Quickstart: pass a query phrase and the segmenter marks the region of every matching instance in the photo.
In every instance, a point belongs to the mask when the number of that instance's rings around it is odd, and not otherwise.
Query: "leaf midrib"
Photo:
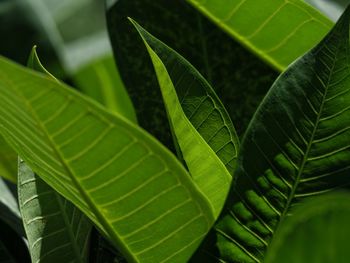
[[[338,45],[335,55],[334,53],[334,55],[333,64],[329,72],[328,80],[327,81],[326,85],[324,85],[324,92],[318,113],[312,133],[308,142],[306,150],[302,160],[301,163],[296,179],[293,185],[286,204],[282,213],[281,214],[280,219],[275,229],[277,229],[280,227],[282,220],[283,222],[285,218],[287,214],[287,213],[290,209],[291,202],[293,201],[295,193],[300,182],[301,176],[303,175],[305,164],[307,163],[309,154],[314,140],[315,135],[318,129],[318,127],[323,111],[324,106],[326,101],[330,82],[331,78],[332,77],[338,54],[338,53],[340,49]],[[273,236],[272,238],[269,243],[271,243]],[[317,74],[316,71],[315,74]]]
[[[48,142],[59,160],[62,164],[67,173],[87,204],[90,208],[96,217],[102,224],[105,229],[111,237],[113,237],[120,247],[118,248],[126,252],[129,252],[130,250],[124,242],[115,233],[113,229],[93,201],[89,197],[85,190],[81,187],[78,180],[75,176],[73,171],[69,167],[69,166],[64,159],[62,155],[55,145],[53,140],[44,126],[41,124],[40,119],[37,115],[34,109],[31,105],[27,100],[17,88],[7,77],[6,79],[8,83],[22,100],[27,107],[29,111],[33,117],[38,126],[43,132]],[[128,262],[138,262],[138,260],[130,253],[125,253],[125,257],[127,258]],[[56,81],[45,77],[45,79],[56,83]],[[48,85],[47,88],[53,90],[53,88]]]

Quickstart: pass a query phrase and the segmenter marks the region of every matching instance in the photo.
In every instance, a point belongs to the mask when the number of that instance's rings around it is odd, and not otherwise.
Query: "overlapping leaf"
[[[22,217],[28,240],[32,262],[68,262],[72,261],[81,263],[86,262],[87,250],[89,243],[89,237],[92,226],[87,217],[72,204],[61,196],[32,171],[23,161],[20,161],[18,171],[18,191],[19,201]],[[44,73],[53,80],[60,82],[44,68],[39,59],[36,51],[36,47],[34,46],[28,60],[28,66],[40,72]]]
[[[276,68],[281,71],[285,69],[288,65],[315,45],[329,30],[333,24],[329,19],[303,1],[297,0],[267,0],[263,1],[245,0],[225,0],[219,2],[215,0],[186,0],[190,3],[194,5],[197,9],[205,14],[219,26],[238,40],[252,51]]]
[[[0,62],[0,131],[11,145],[34,171],[52,187],[82,210],[123,253],[130,262],[186,261],[197,247],[210,228],[214,220],[213,213],[208,201],[192,182],[190,176],[172,154],[148,134],[124,118],[111,114],[95,103],[59,83],[39,74],[29,71],[1,57]]]
[[[219,251],[216,256],[225,261],[234,262],[261,262],[272,238],[281,221],[290,213],[291,208],[304,199],[343,187],[347,187],[350,183],[349,175],[350,169],[350,107],[349,34],[350,10],[348,9],[334,28],[322,42],[294,64],[278,78],[253,118],[242,142],[238,161],[237,180],[224,213],[215,227],[217,235],[217,247]]]
[[[20,208],[24,225],[27,235],[32,262],[74,262],[81,263],[86,262],[87,258],[89,243],[89,236],[91,228],[91,224],[87,218],[73,205],[61,196],[36,175],[31,170],[22,160],[19,165],[18,187]]]
[[[119,71],[134,104],[140,125],[159,139],[166,145],[172,147],[172,139],[156,77],[150,58],[136,31],[128,21],[126,17],[131,17],[143,26],[148,31],[178,52],[183,56],[207,79],[223,102],[235,123],[238,134],[242,134],[259,103],[272,83],[276,73],[259,59],[237,43],[229,36],[196,10],[184,0],[171,1],[167,0],[120,0],[118,1],[107,1],[108,10],[107,14],[108,28]]]
[[[232,176],[229,171],[233,172],[238,149],[238,140],[234,128],[226,111],[214,92],[209,85],[197,71],[185,60],[181,56],[151,35],[135,22],[132,22],[137,29],[145,43],[155,68],[167,113],[173,130],[175,139],[179,145],[181,152],[193,179],[210,201],[217,217],[221,211],[231,184]],[[179,96],[183,100],[184,110],[181,106]],[[189,120],[186,116],[190,116]]]
[[[282,262],[287,263],[327,263],[331,262],[346,263],[349,261],[349,249],[348,240],[350,233],[350,229],[348,224],[350,219],[350,197],[349,193],[335,193],[309,200],[293,211],[293,216],[286,219],[276,233],[268,253],[264,262],[269,263],[278,263]]]

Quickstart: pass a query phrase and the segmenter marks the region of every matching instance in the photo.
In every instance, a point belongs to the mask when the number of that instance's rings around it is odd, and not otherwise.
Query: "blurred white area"
[[[24,8],[29,8],[35,14],[32,18],[37,25],[48,36],[56,51],[67,73],[73,74],[78,70],[88,64],[92,61],[112,52],[110,45],[106,27],[105,19],[104,0],[18,0]]]
[[[307,2],[317,8],[323,13],[328,16],[331,20],[336,21],[340,16],[344,10],[345,10],[346,6],[350,4],[350,0],[304,0]]]

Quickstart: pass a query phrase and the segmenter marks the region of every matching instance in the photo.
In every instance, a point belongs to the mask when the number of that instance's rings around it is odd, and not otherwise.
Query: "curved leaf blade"
[[[36,175],[33,172],[22,160],[19,164],[18,189],[20,209],[28,239],[29,246],[32,262],[74,262],[81,263],[86,262],[89,242],[89,236],[91,229],[91,223],[77,208],[61,196]]]
[[[261,1],[257,2],[252,0],[226,0],[219,3],[214,0],[186,0],[191,4],[257,55],[263,59],[279,71],[283,71],[288,65],[315,45],[327,34],[333,24],[330,20],[308,4],[303,1],[297,0],[286,1],[280,0]]]
[[[174,150],[172,137],[156,76],[151,61],[142,41],[137,32],[126,18],[131,17],[156,37],[171,47],[188,60],[205,78],[212,86],[222,101],[235,124],[238,134],[242,135],[256,108],[277,75],[271,68],[239,44],[184,0],[171,1],[167,0],[120,0],[116,1],[107,1],[107,24],[116,62],[126,88],[134,104],[140,126],[152,134],[170,149]]]
[[[175,137],[193,180],[208,198],[214,209],[214,214],[217,218],[224,204],[232,181],[232,177],[213,149],[219,143],[219,147],[227,152],[221,152],[221,157],[230,160],[227,164],[234,166],[234,159],[237,155],[237,138],[232,123],[225,125],[225,119],[230,120],[221,103],[218,108],[215,108],[215,104],[218,100],[211,88],[193,68],[189,63],[172,50],[152,36],[139,25],[135,21],[131,20],[145,43],[153,63],[158,79],[164,102],[172,129],[174,130]],[[187,98],[192,111],[187,111],[187,115],[192,116],[193,123],[187,118],[185,113],[181,106],[180,99],[184,100]],[[201,104],[199,101],[203,101],[203,97],[209,100],[209,115],[204,115],[205,110],[197,111]],[[219,133],[223,126],[226,133],[221,138]],[[202,134],[206,135],[207,141],[212,138],[212,144],[208,145]],[[203,129],[199,130],[200,126],[198,122],[203,125]],[[182,99],[178,93],[185,95]],[[170,74],[166,69],[171,69]],[[195,121],[198,126],[193,126]],[[228,145],[229,149],[223,149]],[[162,56],[164,63],[159,56]]]
[[[130,262],[186,261],[190,257],[210,228],[214,221],[212,210],[207,200],[192,182],[187,172],[171,153],[152,137],[138,127],[124,118],[110,113],[100,106],[62,84],[52,80],[45,76],[32,72],[1,58],[0,63],[0,131],[11,145],[34,171],[52,187],[82,210],[117,247]],[[26,85],[21,85],[25,81]]]
[[[290,213],[290,209],[302,200],[349,185],[350,154],[349,150],[350,131],[349,90],[350,82],[348,66],[349,60],[349,10],[347,10],[335,27],[323,41],[303,57],[294,63],[278,78],[254,116],[242,142],[236,172],[237,179],[225,212],[215,227],[220,258],[232,262],[261,262],[275,231],[283,219]]]
[[[269,263],[279,263],[277,262],[291,263],[295,262],[302,263],[325,263],[329,262],[346,263],[349,259],[349,253],[348,238],[350,234],[350,228],[347,226],[350,219],[350,196],[348,192],[342,193],[335,193],[309,200],[301,205],[293,212],[294,216],[287,218],[276,233],[276,236],[270,246],[271,246],[264,262]]]
[[[81,263],[86,262],[88,249],[90,232],[92,227],[90,222],[85,215],[81,212],[72,204],[61,196],[41,179],[21,160],[19,160],[18,175],[18,193],[20,209],[29,243],[29,250],[33,262],[79,262]],[[59,82],[53,75],[48,72],[42,64],[39,58],[36,49],[34,45],[28,59],[27,66],[35,70],[44,74],[54,81]]]

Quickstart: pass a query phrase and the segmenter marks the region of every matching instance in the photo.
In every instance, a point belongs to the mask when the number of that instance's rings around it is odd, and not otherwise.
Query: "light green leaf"
[[[62,84],[42,75],[23,68],[1,57],[0,62],[0,131],[11,145],[34,171],[52,187],[82,210],[117,247],[130,262],[183,262],[188,260],[212,225],[214,220],[213,212],[208,201],[192,182],[190,176],[172,154],[156,140],[134,124],[115,114],[111,114],[102,107]]]
[[[116,1],[107,1],[107,21],[110,37],[119,71],[135,107],[139,125],[152,134],[170,149],[174,150],[172,138],[158,83],[149,55],[137,32],[126,18],[131,17],[156,37],[178,52],[196,68],[213,87],[223,103],[234,122],[238,135],[242,134],[258,105],[277,75],[269,66],[243,47],[213,23],[184,0],[169,1],[163,0],[120,0]]]
[[[224,165],[230,165],[227,167],[233,169],[237,155],[238,141],[232,124],[224,108],[209,85],[192,66],[179,55],[151,35],[140,26],[136,22],[132,21],[144,41],[152,60],[158,79],[164,102],[171,125],[185,161],[192,177],[194,181],[210,201],[214,209],[216,218],[219,214],[223,206],[231,184],[232,177]],[[187,115],[190,116],[194,123],[189,120],[181,106],[180,99],[186,100],[185,105],[187,104]],[[220,160],[213,148],[225,150],[223,152],[217,151],[224,160]],[[202,134],[205,136],[210,145],[208,145]],[[167,69],[171,69],[168,74]],[[228,126],[224,121],[227,120]],[[223,130],[223,134],[219,132]],[[162,59],[164,59],[164,65]]]
[[[303,1],[299,0],[270,0],[266,1],[244,0],[226,0],[218,2],[217,0],[186,0],[213,21],[224,30],[235,38],[248,48],[275,68],[280,71],[284,70],[288,65],[311,48],[322,39],[334,24],[318,11]]]
[[[24,225],[28,239],[29,246],[32,262],[86,262],[87,251],[89,243],[89,237],[91,229],[91,225],[88,219],[73,205],[62,197],[34,173],[21,159],[19,163],[18,186],[18,190],[19,202]],[[34,46],[31,52],[27,63],[29,67],[45,74],[53,80],[58,82],[58,80],[45,69],[40,61]]]
[[[134,109],[130,99],[125,89],[114,61],[113,56],[109,55],[94,61],[80,69],[77,73],[75,73],[73,79],[77,86],[82,92],[104,105],[110,110],[124,116],[133,122],[137,121]]]
[[[269,263],[328,263],[332,262],[341,263],[345,263],[349,262],[349,245],[348,240],[350,233],[349,223],[350,219],[350,197],[349,193],[334,193],[328,195],[309,200],[298,207],[293,211],[293,216],[286,218],[277,232],[264,262]]]
[[[350,10],[348,9],[334,28],[322,42],[300,59],[291,65],[276,81],[258,109],[249,126],[241,145],[236,174],[237,179],[226,207],[216,226],[218,255],[222,260],[232,262],[261,262],[274,234],[280,223],[290,213],[290,209],[304,199],[350,185],[349,173],[350,169],[350,105],[349,36]]]
[[[20,161],[19,166],[18,186],[19,202],[24,225],[27,235],[32,262],[41,262],[45,263],[58,262],[75,262],[79,263],[86,262],[86,258],[89,245],[89,237],[91,225],[88,219],[73,205],[61,196],[36,175],[32,171],[23,161]]]
[[[14,183],[17,181],[17,170],[16,165],[17,155],[5,141],[2,137],[1,135],[0,138],[0,177],[2,177]]]

